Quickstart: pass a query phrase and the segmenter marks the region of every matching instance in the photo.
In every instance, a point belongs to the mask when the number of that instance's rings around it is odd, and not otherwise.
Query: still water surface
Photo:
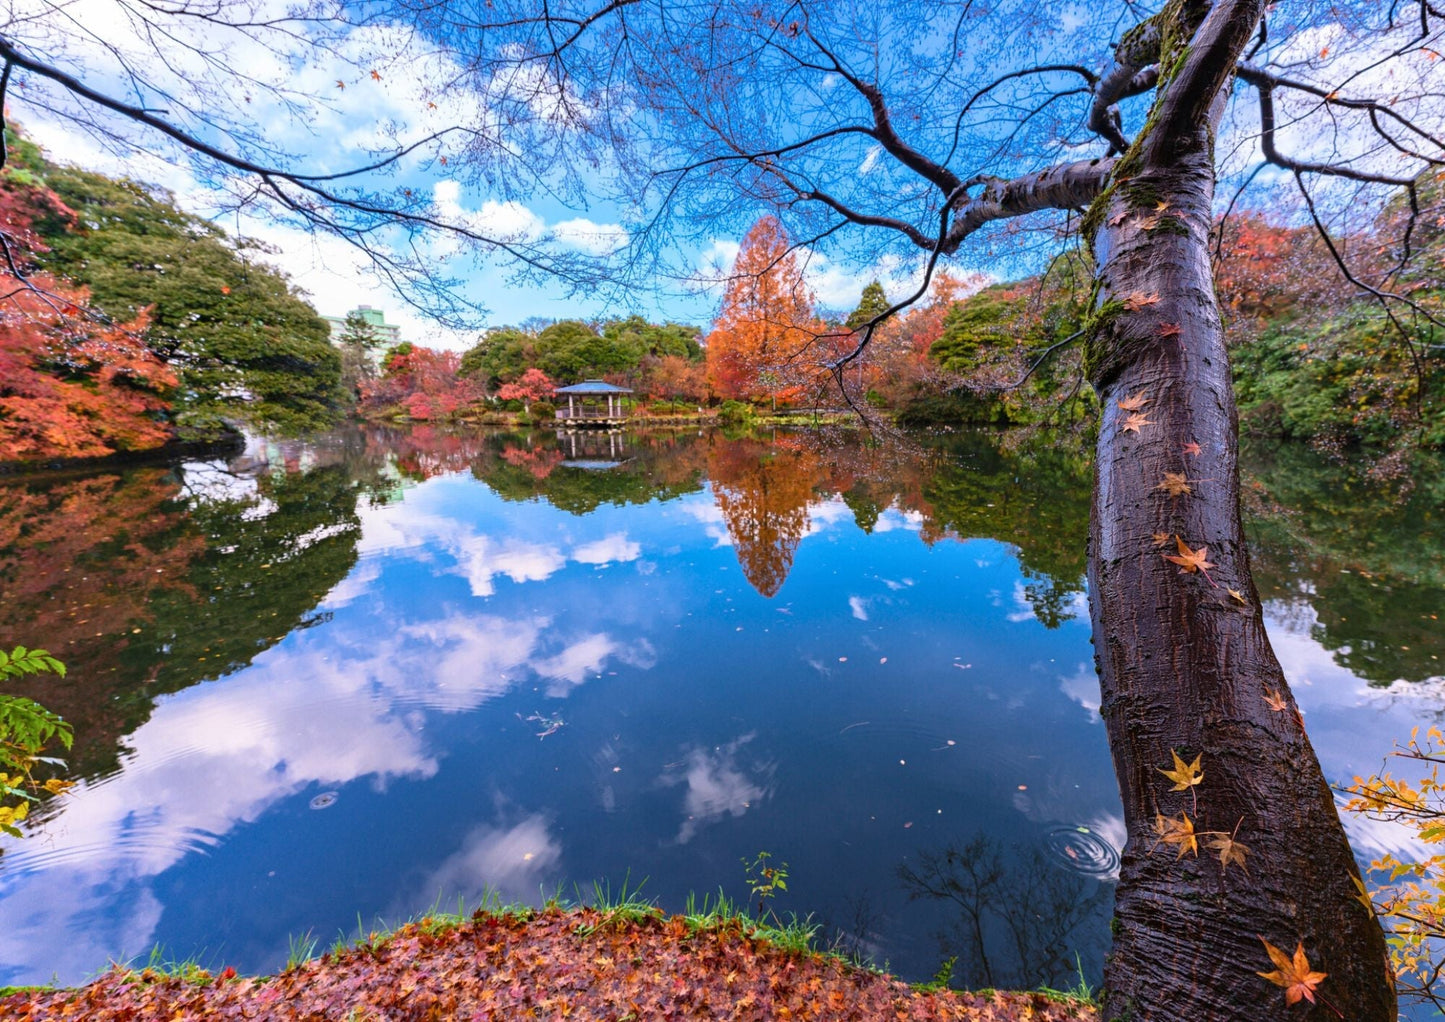
[[[0,483],[0,644],[44,644],[70,664],[70,677],[24,690],[75,722],[75,792],[39,812],[23,842],[0,838],[0,983],[79,981],[114,960],[150,952],[258,972],[284,964],[290,938],[309,932],[323,941],[491,891],[524,902],[626,880],[672,911],[692,892],[747,897],[746,861],[765,851],[790,871],[777,911],[812,915],[826,937],[916,980],[957,954],[956,981],[978,985],[1066,985],[1077,964],[1097,978],[1123,827],[1097,703],[1083,581],[1089,469],[1084,456],[1048,450],[1001,453],[993,436],[874,448],[847,437],[638,434],[573,443],[542,434],[473,436],[368,430],[286,445],[257,443],[233,459],[12,479]],[[1255,568],[1274,640],[1331,780],[1377,769],[1393,740],[1441,714],[1439,618],[1445,586],[1440,492],[1377,482],[1305,451],[1255,451],[1247,463]],[[1350,823],[1362,858],[1402,846],[1399,833]]]

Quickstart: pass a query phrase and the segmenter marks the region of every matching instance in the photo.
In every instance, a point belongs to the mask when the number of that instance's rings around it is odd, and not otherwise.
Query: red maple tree
[[[9,177],[0,183],[0,230],[10,255],[0,272],[0,462],[95,456],[160,447],[172,434],[163,417],[169,408],[168,395],[178,382],[174,373],[145,344],[146,312],[123,324],[109,323],[88,307],[87,291],[35,268],[36,257],[47,250],[34,229],[37,221],[50,217],[73,223],[75,214],[50,190]]]

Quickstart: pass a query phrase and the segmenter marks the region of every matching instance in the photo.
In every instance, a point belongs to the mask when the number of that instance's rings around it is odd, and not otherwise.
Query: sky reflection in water
[[[643,893],[678,911],[689,892],[746,895],[743,863],[764,849],[791,865],[789,891],[778,900],[914,980],[960,953],[959,980],[1031,985],[1068,980],[1076,947],[1097,973],[1122,825],[1102,727],[1081,581],[1088,466],[1079,459],[1006,457],[980,444],[907,453],[709,438],[633,439],[621,467],[583,470],[550,439],[369,435],[304,448],[255,450],[235,464],[10,484],[6,505],[92,518],[70,522],[66,564],[51,563],[63,542],[18,525],[0,568],[8,585],[28,572],[54,578],[7,609],[3,640],[47,643],[74,667],[68,690],[36,693],[76,719],[85,781],[0,858],[0,982],[77,981],[116,958],[163,945],[167,954],[261,971],[284,963],[289,935],[335,933],[492,891],[529,902],[575,883],[648,879]],[[1375,769],[1392,741],[1438,705],[1429,682],[1380,692],[1339,664],[1341,642],[1322,629],[1294,562],[1275,558],[1266,534],[1260,587],[1271,593],[1271,633],[1331,779]],[[954,847],[1001,866],[999,877],[969,880],[997,910],[983,953],[954,931],[958,906],[926,895]],[[1057,934],[1010,932],[1004,917],[1025,891],[1061,919],[1082,902],[1060,956],[1040,950]],[[110,613],[96,635],[54,599],[67,585]],[[1350,824],[1360,854],[1401,847],[1397,831]],[[139,494],[134,522],[109,521],[128,486]],[[105,498],[78,504],[87,486]]]

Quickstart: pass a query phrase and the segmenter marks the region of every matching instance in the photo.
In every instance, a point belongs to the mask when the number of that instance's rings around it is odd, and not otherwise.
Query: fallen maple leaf
[[[1178,496],[1193,493],[1184,474],[1178,473],[1166,472],[1162,480],[1154,489],[1159,490],[1166,490],[1170,496]]]
[[[374,69],[370,71],[370,76],[372,80],[380,82],[382,77],[378,71]]]
[[[1190,549],[1181,537],[1176,537],[1178,555],[1163,554],[1164,559],[1180,566],[1181,573],[1190,574],[1199,571],[1209,578],[1207,569],[1215,567],[1214,563],[1207,561],[1208,547],[1202,546],[1196,550]]]
[[[1179,337],[1183,330],[1179,324],[1171,323],[1161,323],[1158,328],[1158,336],[1166,338]]]
[[[1155,547],[1160,547],[1165,545],[1173,537],[1172,534],[1163,532],[1154,532],[1151,537]]]
[[[1130,414],[1123,422],[1121,428],[1124,431],[1131,431],[1139,433],[1141,426],[1155,424],[1150,420],[1142,413],[1136,412]]]
[[[1191,441],[1183,444],[1183,453],[1197,456],[1201,454],[1201,447],[1197,442]]]
[[[1239,825],[1243,822],[1241,818],[1233,833],[1213,832],[1209,847],[1220,852],[1221,867],[1227,872],[1228,865],[1232,862],[1236,864],[1248,875],[1245,857],[1249,851],[1248,847],[1236,840]]]
[[[1270,973],[1258,972],[1259,976],[1284,989],[1287,1004],[1292,1005],[1303,999],[1315,1004],[1314,991],[1328,973],[1311,971],[1302,942],[1298,944],[1292,959],[1281,950],[1260,937],[1271,960],[1278,967]]]
[[[1198,852],[1197,837],[1194,830],[1193,821],[1184,813],[1177,818],[1167,818],[1160,814],[1156,814],[1155,832],[1163,844],[1177,845],[1179,849],[1176,858],[1182,858],[1185,852],[1189,851],[1197,856]]]
[[[1136,311],[1141,308],[1156,304],[1160,301],[1160,296],[1156,293],[1147,293],[1136,291],[1126,297],[1123,304],[1126,311]]]
[[[1108,226],[1118,226],[1124,222],[1129,215],[1129,210],[1125,208],[1118,211],[1108,219]]]
[[[1276,689],[1267,689],[1264,699],[1266,705],[1276,712],[1282,712],[1287,709],[1287,701],[1280,691]]]
[[[1240,591],[1233,589],[1226,589],[1227,594],[1241,605],[1248,605],[1248,601]]]
[[[1171,755],[1173,759],[1173,769],[1156,768],[1168,778],[1175,782],[1171,791],[1184,791],[1202,782],[1203,775],[1200,766],[1202,756],[1196,756],[1192,763],[1186,764],[1175,750],[1171,748]]]
[[[1146,397],[1144,392],[1141,391],[1131,396],[1117,401],[1117,407],[1124,411],[1131,412],[1136,412],[1141,411],[1144,405],[1150,403],[1150,399]]]

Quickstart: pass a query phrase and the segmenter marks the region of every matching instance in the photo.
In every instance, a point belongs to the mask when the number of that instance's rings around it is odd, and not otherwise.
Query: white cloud
[[[661,782],[669,786],[683,783],[686,787],[683,803],[684,818],[676,839],[679,844],[686,844],[706,825],[716,822],[727,816],[740,817],[757,803],[771,794],[771,780],[774,768],[771,763],[754,763],[747,767],[739,765],[739,754],[756,735],[749,733],[709,752],[699,747],[690,748],[684,759],[681,773],[673,772],[662,775]]]
[[[572,558],[579,563],[599,565],[636,560],[640,555],[641,548],[637,542],[627,539],[626,533],[612,533],[602,539],[578,546],[573,552]]]

